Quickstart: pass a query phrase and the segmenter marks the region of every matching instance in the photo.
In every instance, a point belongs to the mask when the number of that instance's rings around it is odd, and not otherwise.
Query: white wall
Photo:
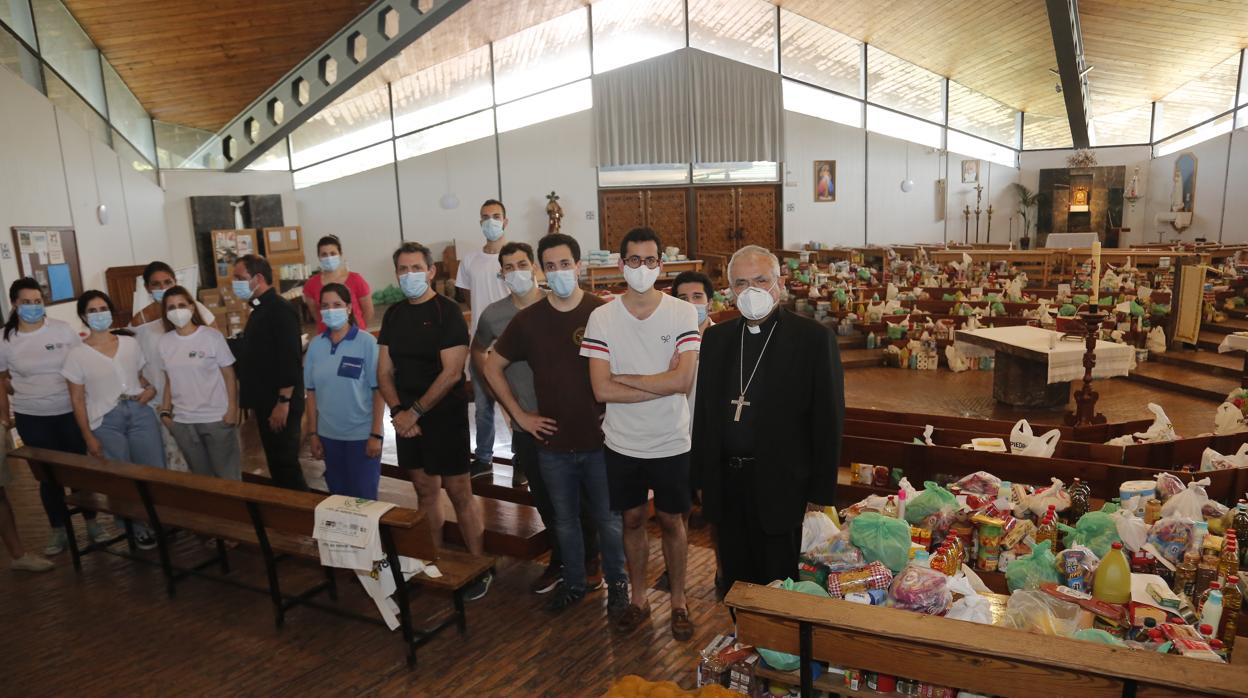
[[[1230,171],[1227,181],[1227,193],[1225,201],[1222,229],[1222,241],[1230,243],[1248,243],[1248,128],[1240,128],[1230,134],[1231,142]],[[1203,195],[1198,190],[1198,196]]]
[[[862,245],[864,238],[865,185],[863,179],[865,164],[865,139],[863,130],[786,110],[785,114],[786,140],[785,184],[783,188],[784,214],[784,238],[786,247],[795,248],[804,243],[814,241],[829,245]],[[836,160],[836,202],[815,202],[814,197],[814,179],[813,164],[815,160]]]
[[[1227,193],[1229,197],[1248,195],[1248,180],[1227,183],[1228,146],[1231,133],[1195,145],[1175,153],[1154,159],[1149,163],[1150,177],[1146,207],[1145,234],[1148,242],[1157,242],[1160,238],[1159,231],[1165,231],[1164,240],[1180,239],[1189,242],[1199,237],[1218,242],[1223,219],[1224,184],[1228,184]],[[1178,234],[1168,223],[1154,223],[1155,215],[1170,210],[1175,164],[1181,154],[1192,153],[1196,159],[1196,178],[1192,225]]]
[[[940,171],[941,156],[935,149],[870,132],[868,139],[867,200],[867,244],[939,243],[945,240],[945,230],[937,188]],[[915,182],[912,192],[903,192],[900,187],[902,180],[907,177],[907,157],[909,161],[909,178]]]
[[[238,173],[192,170],[162,170],[162,182],[165,192],[164,225],[170,248],[168,261],[175,267],[198,263],[194,247],[194,234],[189,197],[196,196],[281,195],[284,225],[300,225],[291,174],[283,171],[247,171]]]
[[[10,231],[11,226],[63,226],[75,228],[84,289],[106,288],[104,273],[110,266],[129,265],[168,255],[168,245],[157,221],[164,204],[164,194],[154,182],[135,171],[108,147],[90,137],[82,127],[9,70],[0,70],[0,135],[0,153],[4,153],[4,165],[0,167],[0,241],[8,250],[8,258],[0,258],[0,279],[4,287],[2,305],[7,309],[7,287],[19,274]],[[62,303],[50,308],[49,315],[77,324],[73,303]],[[109,210],[108,224],[99,224],[95,210],[102,202]]]
[[[389,258],[400,241],[398,214],[393,166],[386,166],[295,191],[299,219],[303,224],[306,257],[309,263],[314,263],[316,240],[327,234],[337,235],[343,243],[343,255],[350,269],[364,276],[375,291],[393,283],[393,271]]]
[[[1015,243],[1022,234],[1021,217],[1017,216],[1017,196],[1012,192],[1010,184],[1019,181],[1020,169],[994,163],[985,160],[981,162],[980,183],[983,187],[979,204],[981,210],[979,240],[983,243]],[[950,152],[945,159],[946,168],[944,174],[947,183],[945,225],[945,240],[952,242],[975,241],[975,222],[976,194],[973,183],[962,183],[962,161],[975,159]],[[963,214],[964,206],[969,206],[972,212],[968,227],[966,218]],[[987,209],[991,204],[992,210],[990,226]]]
[[[497,158],[494,137],[488,137],[402,161],[398,165],[400,192],[399,205],[402,211],[404,239],[418,241],[430,247],[438,260],[447,246],[455,245],[460,259],[471,249],[479,249],[485,242],[479,224],[480,205],[485,200],[499,197]],[[451,194],[459,201],[456,208],[446,209],[441,206],[442,197]],[[508,206],[509,227],[513,232],[520,221],[512,206]],[[394,189],[392,182],[389,192],[393,197]],[[504,204],[512,203],[503,197]]]

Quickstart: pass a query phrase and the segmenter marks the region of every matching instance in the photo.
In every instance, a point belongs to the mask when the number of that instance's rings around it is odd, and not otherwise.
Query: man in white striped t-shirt
[[[603,428],[611,510],[622,512],[625,552],[631,584],[631,604],[616,621],[617,628],[627,633],[642,625],[651,614],[646,594],[646,567],[650,549],[645,528],[649,492],[653,489],[655,509],[662,529],[662,547],[670,580],[672,637],[685,641],[694,634],[685,599],[686,534],[683,516],[691,507],[689,472],[690,414],[687,395],[693,384],[701,339],[696,308],[653,287],[660,273],[662,242],[651,228],[638,228],[627,233],[621,244],[621,270],[629,287],[623,296],[592,311],[581,346],[581,355],[589,358],[590,379],[597,400],[607,405]]]

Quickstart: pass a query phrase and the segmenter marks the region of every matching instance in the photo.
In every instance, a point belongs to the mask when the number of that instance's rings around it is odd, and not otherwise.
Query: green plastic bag
[[[800,656],[765,649],[760,647],[756,649],[768,666],[780,671],[793,671],[798,669],[800,665]],[[806,581],[795,582],[787,577],[781,584],[781,588],[811,595],[827,598],[828,594],[826,590],[814,582]]]
[[[906,504],[905,518],[912,525],[934,524],[931,530],[944,530],[947,526],[948,520],[958,508],[958,503],[956,498],[950,491],[933,481],[924,481],[924,490]]]
[[[838,303],[845,304],[847,301],[847,295],[845,289],[841,288],[837,288],[834,293],[834,297]]]
[[[911,544],[910,527],[906,522],[899,519],[884,516],[875,512],[865,512],[855,517],[850,523],[850,542],[862,551],[865,560],[869,562],[879,561],[895,573],[900,572],[908,562]]]
[[[865,267],[860,267],[857,271],[857,275],[859,279],[865,281],[870,279],[871,275],[869,270]]]
[[[1010,563],[1006,572],[1006,578],[1008,589],[1012,592],[1019,589],[1036,588],[1044,583],[1049,582],[1060,584],[1061,580],[1055,565],[1056,559],[1049,545],[1037,545],[1030,554],[1019,558]]]
[[[1144,310],[1143,306],[1136,301],[1132,300],[1129,307],[1129,314],[1133,317],[1142,317],[1144,314]]]
[[[1107,645],[1125,647],[1125,643],[1121,640],[1107,632],[1103,630],[1091,628],[1086,628],[1076,631],[1072,636],[1073,639],[1088,641]]]
[[[1114,501],[1108,501],[1101,507],[1100,511],[1106,514],[1111,514],[1115,513],[1120,509],[1120,505]]]
[[[941,299],[946,302],[956,302],[958,299],[956,294],[944,293]]]
[[[1153,304],[1152,309],[1152,314],[1156,315],[1160,315],[1164,316],[1169,314],[1171,309],[1169,305],[1157,304]]]
[[[1114,518],[1104,510],[1089,512],[1080,517],[1074,528],[1064,525],[1059,525],[1065,536],[1063,540],[1066,547],[1078,544],[1088,548],[1099,558],[1103,558],[1111,548],[1113,543],[1121,541]]]
[[[1006,310],[1004,304],[998,301],[994,301],[991,305],[991,312],[995,315],[1006,315]]]
[[[1068,303],[1061,306],[1058,312],[1059,316],[1066,317],[1073,317],[1077,311],[1076,305]]]
[[[887,323],[887,338],[893,340],[902,339],[906,333],[906,327],[901,324],[897,324]]]
[[[1115,305],[1114,300],[1112,296],[1105,296],[1098,299],[1099,306],[1104,306],[1111,307]]]

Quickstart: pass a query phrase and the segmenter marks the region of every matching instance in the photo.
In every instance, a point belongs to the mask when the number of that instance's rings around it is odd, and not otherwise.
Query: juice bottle
[[[1202,624],[1206,624],[1212,629],[1210,637],[1216,636],[1216,631],[1220,627],[1223,614],[1223,606],[1222,591],[1214,589],[1210,591],[1209,595],[1202,607],[1200,614],[1200,619]]]
[[[1242,593],[1239,587],[1239,576],[1232,576],[1227,578],[1227,584],[1223,591],[1223,605],[1224,609],[1223,616],[1224,620],[1220,635],[1228,651],[1233,650],[1237,629],[1237,622],[1242,606]]]
[[[1174,574],[1174,580],[1173,589],[1174,593],[1186,596],[1190,599],[1192,598],[1199,556],[1196,552],[1187,552],[1184,556],[1183,562],[1178,565]]]
[[[1221,593],[1221,584],[1217,580],[1210,582],[1208,587],[1201,595],[1197,602],[1197,604],[1194,608],[1199,615],[1202,612],[1205,602],[1209,599],[1211,594],[1215,592]]]
[[[1052,552],[1056,553],[1056,525],[1054,522],[1055,510],[1055,506],[1050,505],[1046,513],[1041,520],[1035,535],[1035,541],[1038,546],[1047,544]]]
[[[1122,542],[1115,542],[1111,549],[1101,561],[1095,573],[1092,594],[1094,598],[1110,603],[1125,604],[1131,600],[1131,576],[1130,567],[1122,548]]]

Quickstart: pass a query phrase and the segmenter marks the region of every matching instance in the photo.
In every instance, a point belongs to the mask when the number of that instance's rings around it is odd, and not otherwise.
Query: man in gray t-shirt
[[[519,312],[544,298],[544,294],[533,279],[533,249],[525,243],[510,242],[500,250],[499,260],[504,282],[510,291],[510,295],[487,306],[479,317],[471,345],[471,360],[477,369],[473,377],[485,381],[483,368],[488,351]],[[554,508],[538,467],[537,441],[534,436],[517,427],[513,417],[512,447],[513,455],[513,487],[528,484],[540,517],[547,529],[553,532],[555,523]],[[506,367],[504,376],[521,409],[531,413],[538,413],[533,371],[527,362],[517,360]],[[587,586],[594,590],[603,584],[598,557],[596,528],[587,516],[582,515],[581,520],[585,546]],[[556,536],[551,535],[551,560],[546,570],[531,586],[532,591],[541,594],[552,590],[561,578],[562,563]],[[495,392],[487,385],[481,385],[492,398]]]

